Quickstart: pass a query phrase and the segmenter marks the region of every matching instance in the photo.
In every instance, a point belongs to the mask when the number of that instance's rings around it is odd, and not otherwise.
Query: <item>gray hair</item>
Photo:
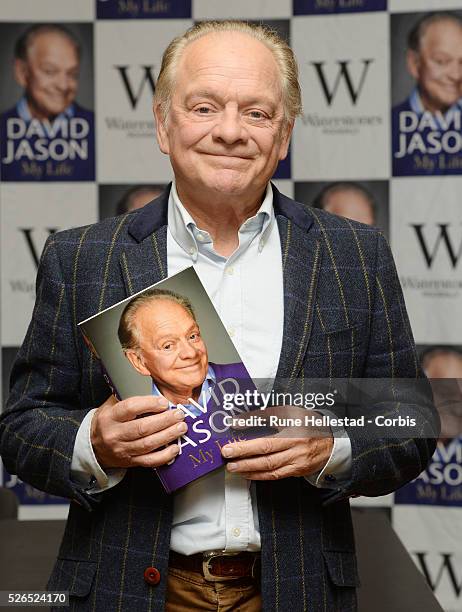
[[[417,21],[413,28],[409,31],[407,42],[409,50],[419,53],[422,38],[430,26],[434,23],[445,21],[451,21],[462,28],[462,18],[454,13],[441,11],[443,12],[435,12],[427,14]]]
[[[37,37],[42,34],[53,33],[58,34],[67,39],[74,47],[78,58],[80,59],[81,53],[81,46],[79,41],[72,31],[63,25],[51,23],[49,24],[35,24],[25,30],[17,40],[15,45],[14,54],[15,58],[25,61],[27,61],[29,48],[34,42]]]
[[[262,24],[258,25],[236,20],[225,20],[221,21],[205,21],[197,24],[188,29],[185,33],[173,39],[164,52],[160,72],[157,80],[154,98],[154,107],[159,106],[161,113],[162,121],[165,122],[169,113],[171,100],[178,64],[187,45],[196,40],[210,33],[235,32],[246,34],[261,42],[271,51],[280,71],[285,123],[291,122],[302,112],[301,91],[298,79],[298,68],[294,53],[285,40],[274,30]]]
[[[197,320],[191,303],[189,299],[172,291],[152,288],[135,297],[125,306],[120,319],[118,329],[118,335],[119,341],[124,352],[130,349],[136,349],[139,341],[139,333],[135,321],[136,313],[141,307],[154,301],[167,300],[180,305],[187,311],[197,323]]]

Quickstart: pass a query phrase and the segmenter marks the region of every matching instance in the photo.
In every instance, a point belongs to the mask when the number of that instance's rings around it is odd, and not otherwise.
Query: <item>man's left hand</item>
[[[331,455],[333,447],[333,436],[331,432],[323,432],[318,436],[306,427],[303,434],[300,427],[297,431],[297,438],[287,427],[274,436],[242,441],[226,444],[222,449],[223,456],[231,461],[227,464],[228,471],[239,474],[245,478],[252,480],[275,480],[288,477],[299,476],[308,476],[320,472],[326,465]]]

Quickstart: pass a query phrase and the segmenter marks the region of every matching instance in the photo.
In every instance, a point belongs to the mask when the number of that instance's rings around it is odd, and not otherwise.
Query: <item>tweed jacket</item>
[[[99,367],[82,340],[76,323],[167,276],[167,192],[140,210],[93,225],[54,234],[45,245],[38,274],[36,303],[30,327],[13,369],[11,393],[7,410],[0,418],[0,449],[7,470],[38,488],[70,499],[70,512],[58,557],[47,588],[70,591],[71,610],[100,612],[164,610],[172,512],[172,497],[166,494],[151,469],[130,468],[120,484],[101,494],[91,496],[69,476],[76,433],[86,413],[106,400],[110,392]],[[403,298],[389,247],[379,230],[296,203],[273,188],[275,212],[281,239],[284,300],[284,331],[278,373],[280,379],[360,377],[413,378],[421,376]],[[262,603],[264,611],[350,612],[356,609],[355,587],[358,583],[353,533],[348,498],[354,495],[378,495],[388,493],[416,476],[430,460],[436,443],[429,436],[437,434],[432,405],[423,397],[399,397],[387,407],[390,414],[418,416],[428,426],[429,437],[378,438],[361,429],[347,428],[352,448],[351,479],[336,491],[316,488],[301,477],[257,483],[262,562]],[[149,585],[142,576],[149,565],[158,568],[162,580],[155,586]],[[380,411],[380,406],[370,405],[371,416]]]

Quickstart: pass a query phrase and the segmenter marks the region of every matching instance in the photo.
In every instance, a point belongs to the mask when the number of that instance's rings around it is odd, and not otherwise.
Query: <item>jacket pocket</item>
[[[356,587],[360,585],[359,577],[357,569],[356,555],[354,552],[344,551],[324,550],[323,552],[324,560],[326,564],[331,581],[337,586]]]
[[[47,589],[53,591],[69,591],[69,596],[82,597],[86,597],[90,592],[96,571],[97,563],[92,561],[62,558],[58,558],[55,565],[47,585]]]
[[[364,342],[364,325],[360,324],[355,326],[339,329],[326,331],[312,336],[307,348],[307,353],[313,355],[322,355],[332,353],[336,353],[344,351],[349,351],[358,347]]]

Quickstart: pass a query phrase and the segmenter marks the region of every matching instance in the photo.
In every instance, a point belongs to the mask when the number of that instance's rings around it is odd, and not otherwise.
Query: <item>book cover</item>
[[[100,362],[103,373],[114,395],[120,400],[139,395],[162,395],[168,399],[170,409],[179,407],[184,410],[188,431],[176,440],[181,450],[170,464],[155,469],[166,491],[170,493],[206,474],[221,467],[225,462],[221,454],[221,447],[229,441],[248,438],[248,433],[235,432],[229,427],[230,417],[247,410],[245,406],[236,408],[229,399],[236,393],[253,392],[255,386],[224,326],[193,267],[190,267],[141,291],[78,324],[89,348]],[[192,398],[184,390],[193,389]]]

